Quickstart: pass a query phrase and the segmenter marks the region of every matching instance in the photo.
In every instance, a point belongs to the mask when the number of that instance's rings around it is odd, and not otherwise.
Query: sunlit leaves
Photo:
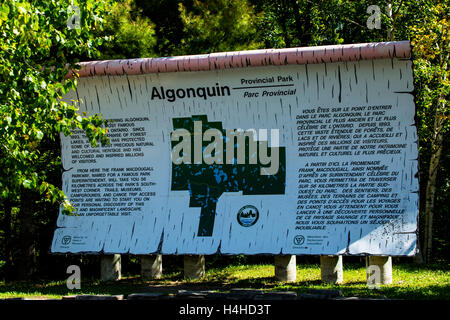
[[[9,9],[9,7],[7,3],[3,3],[0,7],[0,24],[2,24],[2,22],[8,19]]]
[[[0,196],[12,198],[17,196],[23,188],[38,191],[48,200],[61,202],[66,209],[71,209],[63,192],[47,181],[47,170],[54,170],[54,166],[59,164],[52,150],[48,150],[48,141],[56,141],[59,132],[69,135],[76,128],[85,129],[92,144],[99,142],[106,143],[104,122],[99,116],[77,117],[77,102],[67,103],[61,99],[69,90],[76,90],[76,79],[65,79],[69,69],[75,68],[78,56],[88,58],[97,54],[96,49],[101,42],[93,35],[100,30],[99,17],[106,15],[109,9],[108,0],[95,1],[91,0],[75,2],[80,8],[82,15],[80,31],[67,29],[67,9],[72,1],[46,0],[6,0],[0,6],[0,111],[2,115],[0,122],[0,164],[2,171],[0,178]]]
[[[130,0],[124,0],[117,3],[112,9],[109,16],[104,19],[104,36],[98,39],[102,45],[101,49],[102,59],[115,59],[145,57],[150,57],[155,56],[155,47],[157,39],[155,35],[155,25],[146,17],[136,12],[134,1]]]

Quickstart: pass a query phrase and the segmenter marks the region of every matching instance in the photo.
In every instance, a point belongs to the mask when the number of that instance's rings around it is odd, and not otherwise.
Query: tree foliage
[[[116,3],[112,8],[109,16],[105,18],[104,29],[100,34],[109,37],[109,41],[105,41],[99,49],[101,53],[101,59],[124,59],[155,56],[155,51],[156,41],[154,25],[149,18],[142,15],[142,10],[137,7],[134,1],[130,0],[123,0]]]
[[[235,50],[254,49],[261,47],[260,37],[258,27],[260,16],[254,10],[253,6],[249,4],[246,0],[220,0],[208,2],[202,2],[195,0],[192,6],[192,9],[188,11],[186,7],[180,3],[179,9],[184,28],[184,33],[185,37],[181,41],[180,47],[174,51],[177,54],[194,54],[229,51]]]
[[[76,128],[83,129],[94,146],[99,142],[106,143],[104,123],[100,115],[88,116],[78,114],[74,103],[68,103],[60,100],[68,90],[76,88],[76,78],[66,78],[70,69],[77,69],[78,58],[97,57],[95,48],[102,43],[102,38],[92,36],[99,29],[108,9],[108,3],[104,1],[86,1],[74,2],[81,10],[80,28],[68,28],[68,11],[69,1],[51,0],[6,0],[0,6],[0,166],[1,170],[0,185],[1,210],[4,214],[4,229],[8,236],[15,230],[11,227],[16,211],[12,208],[20,208],[16,217],[20,226],[19,230],[18,261],[25,277],[30,273],[32,261],[35,251],[33,234],[36,229],[36,203],[42,199],[62,204],[66,210],[72,210],[71,205],[59,187],[59,180],[53,181],[50,174],[60,167],[60,159],[58,149],[59,134],[69,135]],[[12,256],[11,245],[6,255]]]
[[[81,20],[81,29],[67,29],[67,13],[68,1],[30,1],[8,0],[1,5],[0,24],[0,112],[2,116],[0,120],[0,164],[3,173],[0,177],[1,198],[17,197],[21,188],[36,190],[51,201],[63,200],[64,196],[60,189],[46,181],[45,171],[39,170],[39,164],[45,151],[45,140],[54,140],[58,137],[57,133],[70,134],[73,129],[78,128],[85,130],[94,145],[104,138],[105,130],[100,127],[104,123],[98,115],[88,117],[77,114],[75,105],[61,101],[62,95],[76,86],[76,79],[65,79],[69,69],[76,69],[76,56],[95,56],[94,48],[100,44],[102,39],[92,37],[92,31],[98,28],[106,9],[105,3],[98,1],[87,1],[79,4],[84,14]],[[55,159],[53,166],[59,162]]]

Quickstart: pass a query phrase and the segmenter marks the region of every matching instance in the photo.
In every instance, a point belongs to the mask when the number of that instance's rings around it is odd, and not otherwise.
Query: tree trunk
[[[424,238],[423,253],[424,259],[427,264],[431,263],[432,255],[433,229],[433,215],[435,202],[436,184],[436,180],[438,172],[440,158],[442,153],[444,137],[444,128],[446,123],[446,119],[445,115],[446,107],[445,93],[441,91],[437,101],[437,107],[435,112],[433,137],[432,142],[431,156],[429,166],[428,178],[426,191],[425,208],[425,231]],[[441,54],[439,58],[440,70],[445,70],[439,74],[440,79],[439,83],[442,84],[447,80],[446,74],[448,59],[448,55],[443,55]]]
[[[23,188],[21,196],[21,206],[19,214],[20,226],[20,237],[19,256],[17,260],[18,264],[17,269],[19,280],[25,280],[30,279],[34,272],[35,253],[34,232],[35,227],[33,219],[35,206],[36,195],[33,191]]]
[[[12,205],[10,199],[6,199],[3,204],[4,212],[3,226],[4,236],[4,240],[5,264],[4,268],[6,277],[10,276],[12,269],[12,255],[11,238],[12,234],[11,225]]]
[[[444,136],[443,132],[444,122],[444,118],[440,116],[439,110],[436,111],[434,126],[434,136],[432,142],[432,151],[429,165],[428,178],[425,199],[425,215],[423,253],[423,257],[426,263],[430,263],[432,256],[433,226],[433,214],[435,201],[436,185],[436,181],[443,144],[443,140]],[[442,110],[446,109],[444,104]]]
[[[387,40],[389,41],[393,41],[393,21],[392,8],[392,4],[390,3],[388,3],[386,9],[386,13],[391,23],[391,26],[388,28],[387,33]]]

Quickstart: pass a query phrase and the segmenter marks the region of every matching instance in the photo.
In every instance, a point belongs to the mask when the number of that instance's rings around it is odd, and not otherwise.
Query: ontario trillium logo
[[[240,225],[244,227],[249,227],[255,224],[257,221],[259,217],[259,213],[258,209],[254,206],[250,205],[246,205],[240,209],[237,215],[237,220]]]
[[[302,245],[304,243],[305,239],[306,238],[302,235],[297,235],[295,236],[293,241],[295,245]]]
[[[67,245],[70,244],[71,240],[72,240],[71,236],[66,235],[66,236],[63,237],[61,241],[63,245]]]

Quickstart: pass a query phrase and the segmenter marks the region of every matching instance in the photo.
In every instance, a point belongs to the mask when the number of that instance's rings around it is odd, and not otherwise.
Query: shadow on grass
[[[282,291],[287,290],[294,291],[301,294],[312,288],[317,289],[334,289],[341,290],[344,296],[375,297],[385,297],[393,299],[406,299],[410,300],[423,299],[441,299],[450,300],[450,281],[446,281],[445,267],[423,267],[415,265],[404,264],[395,266],[398,272],[403,272],[411,278],[415,278],[415,273],[425,271],[434,271],[441,273],[441,279],[446,282],[439,284],[433,283],[427,284],[412,282],[408,279],[403,282],[399,281],[389,286],[383,286],[379,289],[368,289],[365,282],[358,279],[349,279],[342,285],[323,284],[319,279],[301,279],[292,283],[279,282],[274,276],[264,276],[248,278],[238,278],[239,271],[227,268],[209,269],[205,278],[200,280],[188,280],[184,279],[182,270],[168,274],[164,274],[160,280],[144,281],[138,276],[130,276],[119,281],[107,282],[102,282],[96,279],[82,279],[81,290],[68,290],[65,281],[52,281],[14,282],[0,283],[0,296],[55,296],[89,294],[114,295],[125,295],[138,292],[153,292],[176,293],[180,290],[204,290],[227,291],[233,288],[245,288]],[[364,272],[364,265],[354,265],[346,264],[344,268],[344,280],[346,270]],[[300,266],[300,268],[311,268],[311,266]]]
[[[81,289],[68,290],[68,289],[65,281],[52,282],[44,284],[38,283],[29,283],[17,282],[4,284],[0,285],[0,294],[9,294],[12,296],[31,295],[36,296],[59,296],[85,294],[93,294],[114,295],[131,293],[144,286],[141,281],[133,280],[126,280],[128,279],[111,282],[103,282],[91,280],[85,281],[81,283]]]
[[[309,288],[322,289],[334,289],[341,290],[344,296],[348,297],[352,296],[367,297],[387,297],[391,299],[405,299],[409,300],[424,299],[450,299],[450,286],[429,285],[420,288],[395,286],[383,286],[379,289],[368,289],[364,283],[349,283],[342,285],[328,285],[322,284],[320,280],[310,281],[302,281],[291,283],[284,283],[276,281],[273,277],[269,277],[256,280],[240,280],[230,283],[218,281],[153,281],[145,282],[137,280],[123,280],[112,282],[102,282],[94,281],[82,284],[81,290],[71,290],[67,289],[66,284],[61,282],[42,285],[36,284],[16,283],[8,285],[0,285],[0,294],[10,294],[15,293],[11,296],[31,295],[36,296],[57,296],[87,294],[112,295],[125,295],[138,292],[153,292],[176,293],[180,290],[202,290],[227,291],[233,288],[243,288],[284,291],[285,290],[294,291],[300,294],[305,293]]]
[[[348,283],[340,285],[324,284],[319,281],[299,282],[289,284],[282,284],[273,288],[277,290],[285,290],[294,291],[298,294],[306,293],[308,289],[321,289],[340,290],[344,297],[359,297],[382,298],[392,299],[411,300],[450,300],[450,286],[430,285],[418,288],[413,286],[403,287],[394,285],[383,285],[378,289],[369,289],[364,282],[358,282]]]

